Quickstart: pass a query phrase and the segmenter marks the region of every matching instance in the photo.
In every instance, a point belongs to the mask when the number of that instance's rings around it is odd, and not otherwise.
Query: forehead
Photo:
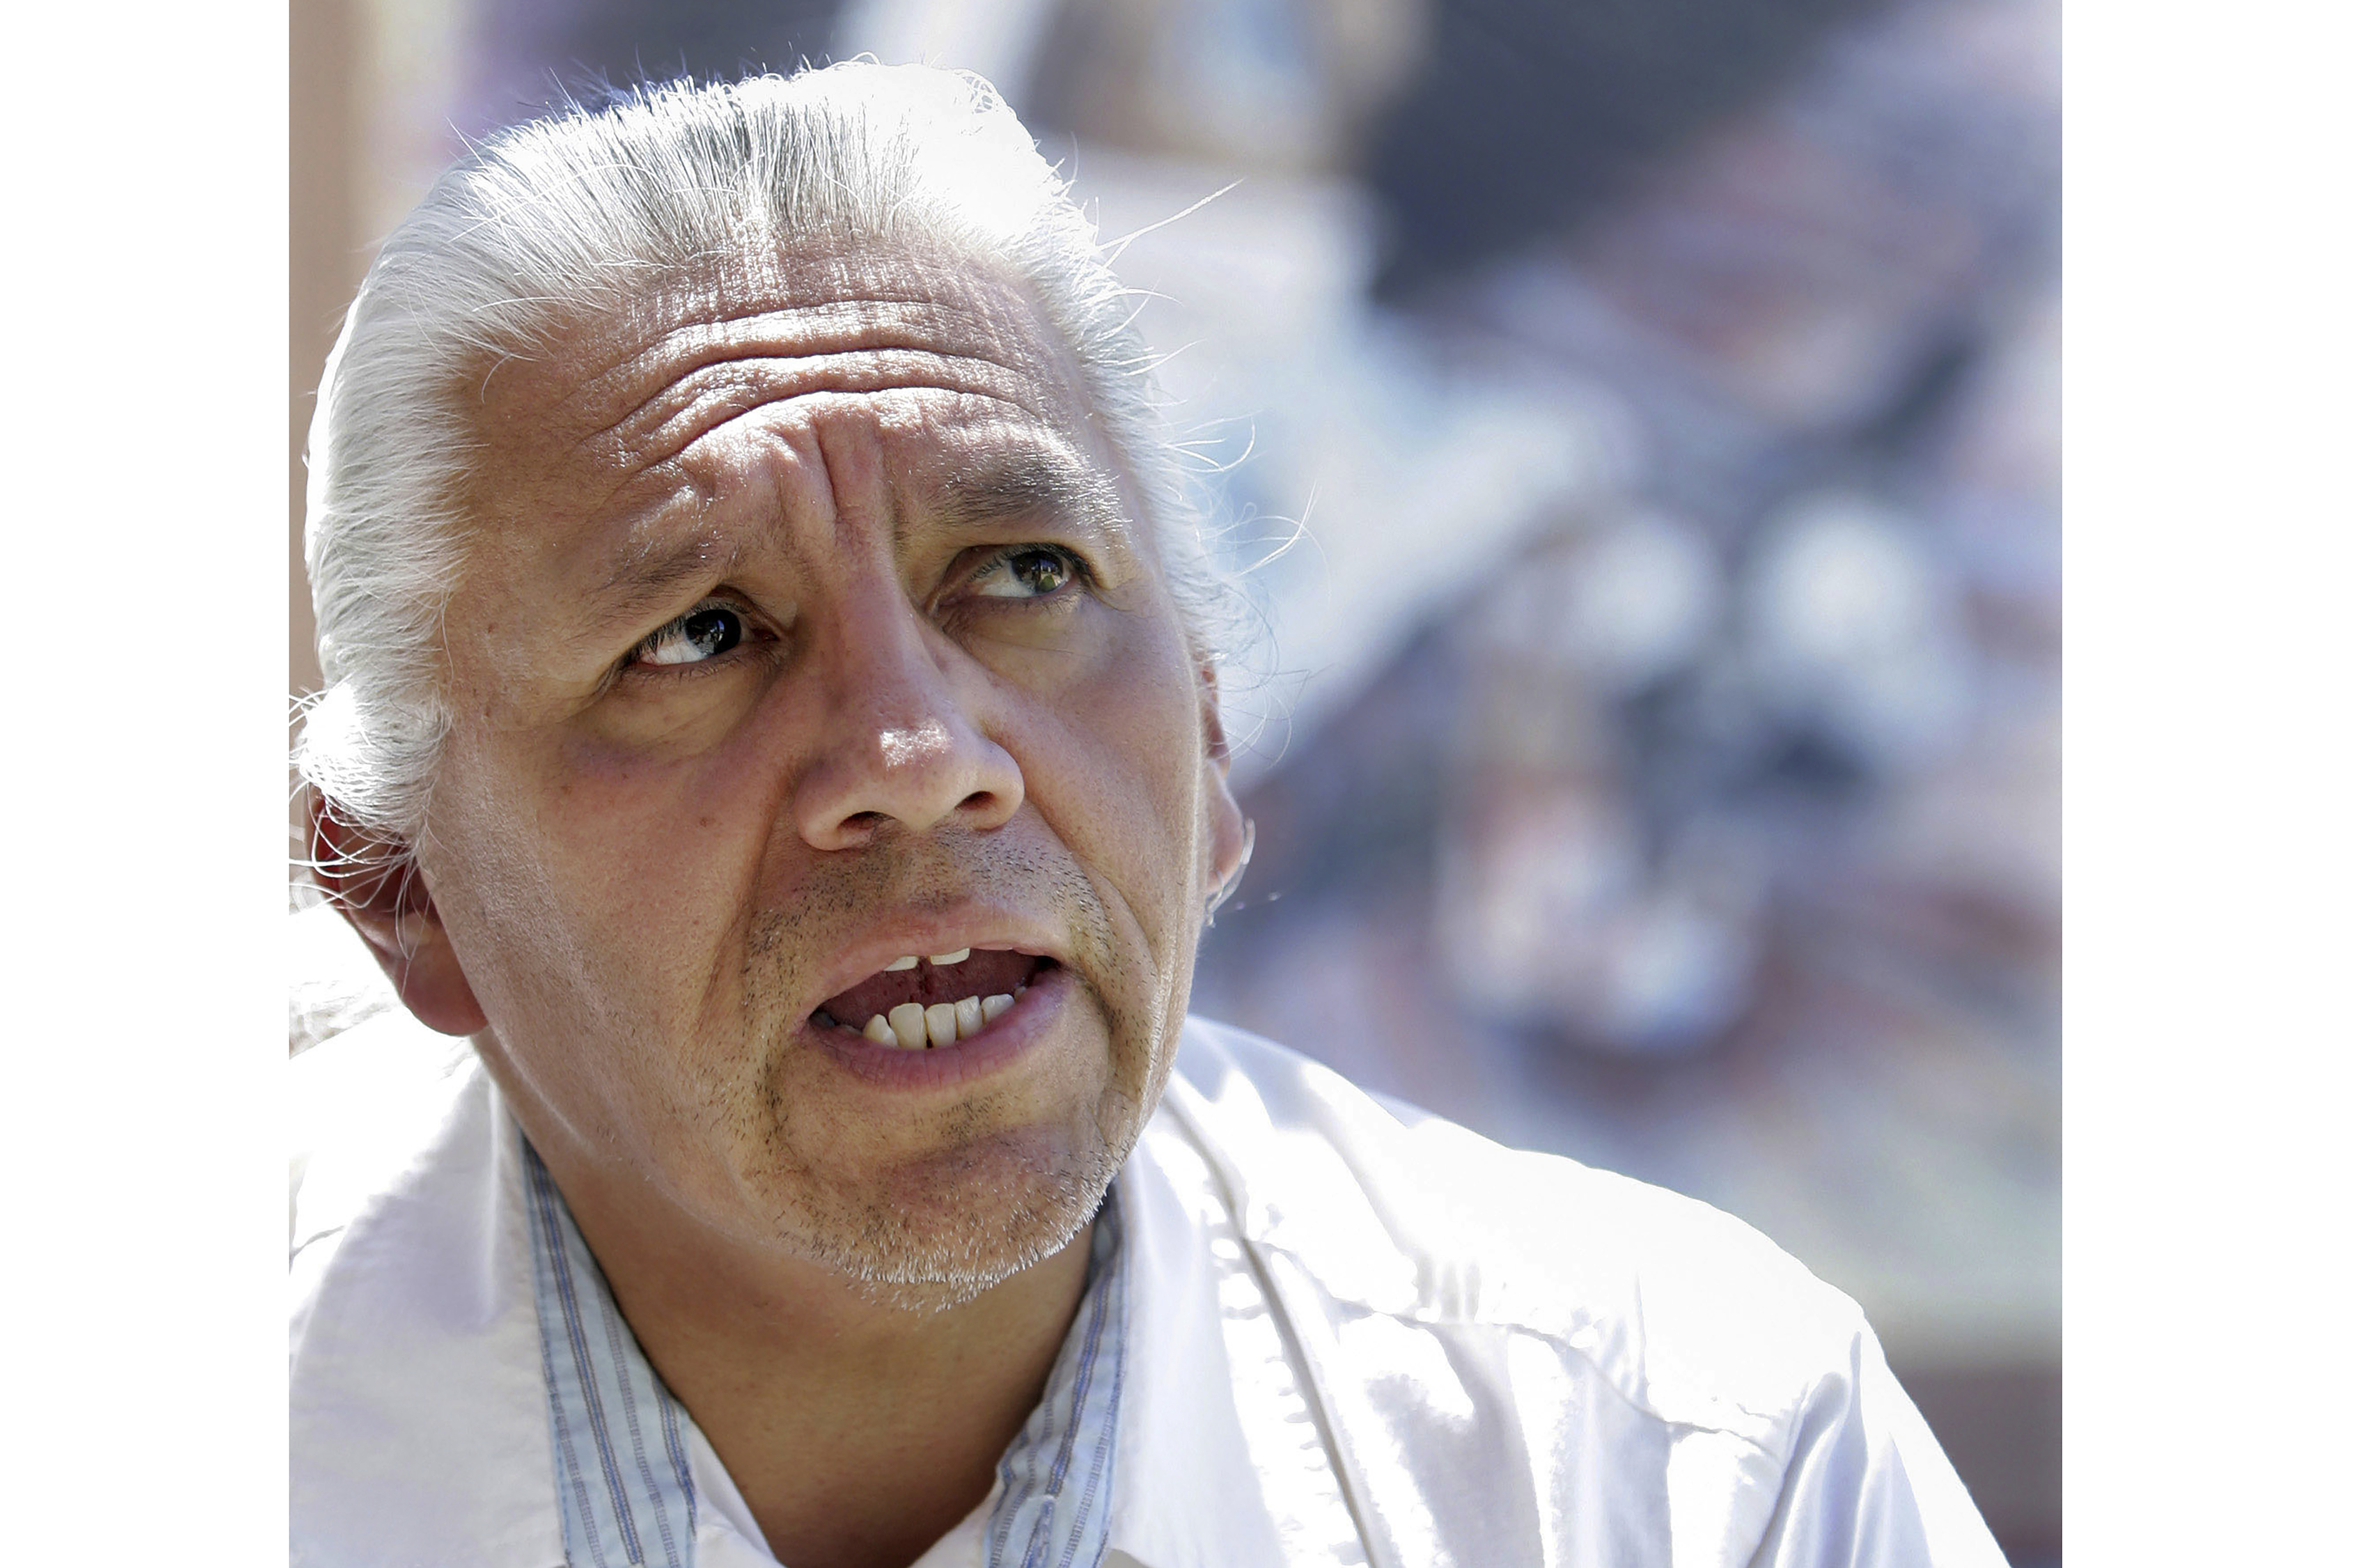
[[[861,420],[882,442],[896,479],[943,484],[983,460],[1036,452],[1068,461],[1107,460],[1088,419],[1073,359],[1016,280],[971,258],[871,247],[790,257],[731,259],[564,319],[541,352],[493,364],[483,377],[471,412],[480,454],[467,500],[473,521],[501,533],[527,518],[543,525],[571,521],[593,532],[597,517],[681,493],[723,488],[749,448],[831,416]]]

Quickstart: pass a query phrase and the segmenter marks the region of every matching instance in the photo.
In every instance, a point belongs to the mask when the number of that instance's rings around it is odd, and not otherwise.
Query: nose
[[[903,598],[889,607],[868,604],[872,613],[847,617],[819,656],[826,660],[828,698],[821,734],[795,787],[791,809],[804,841],[819,851],[859,847],[890,826],[917,834],[950,822],[978,832],[1009,820],[1025,797],[1022,775],[1013,756],[992,740],[957,696],[954,650]],[[986,680],[976,670],[967,679]]]

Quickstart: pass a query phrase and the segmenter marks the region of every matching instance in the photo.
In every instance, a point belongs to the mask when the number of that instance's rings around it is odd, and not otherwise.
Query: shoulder
[[[359,1565],[432,1563],[452,1568],[537,1568],[563,1558],[518,1174],[519,1147],[470,1044],[430,1032],[403,1012],[384,1012],[311,1048],[292,1062],[294,1150],[290,1250],[290,1507],[294,1562]]]
[[[394,1184],[433,1144],[469,1090],[479,1089],[480,1067],[470,1042],[436,1034],[397,1008],[377,1013],[303,1052],[290,1062],[290,1246],[296,1254],[337,1234],[380,1191]]]
[[[1371,1097],[1320,1064],[1238,1029],[1192,1020],[1171,1083],[1171,1107],[1227,1179],[1246,1237],[1292,1259],[1332,1302],[1410,1324],[1490,1329],[1541,1341],[1598,1375],[1632,1408],[1659,1422],[1712,1428],[1781,1451],[1811,1390],[1851,1362],[1869,1331],[1856,1306],[1745,1223],[1693,1199],[1558,1157],[1508,1149],[1432,1115]]]
[[[1250,1267],[1218,1300],[1221,1316],[1273,1317],[1340,1463],[1372,1503],[1362,1521],[1398,1561],[1430,1557],[1420,1545],[1451,1542],[1454,1560],[1705,1564],[1998,1565],[2001,1557],[1937,1446],[1892,1375],[1859,1309],[1747,1226],[1699,1202],[1559,1158],[1509,1150],[1413,1108],[1377,1100],[1312,1060],[1232,1028],[1189,1022],[1147,1159],[1206,1167]]]
[[[493,1096],[469,1042],[434,1034],[400,1010],[377,1015],[298,1056],[290,1065],[290,1319],[299,1371],[353,1323],[404,1310],[416,1282],[467,1273],[469,1250],[478,1245],[483,1185],[491,1176]]]

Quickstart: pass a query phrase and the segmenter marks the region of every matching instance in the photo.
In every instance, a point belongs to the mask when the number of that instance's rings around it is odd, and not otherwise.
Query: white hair
[[[296,756],[301,774],[353,826],[413,847],[424,827],[430,781],[451,719],[442,685],[440,621],[462,559],[460,494],[478,446],[463,395],[498,359],[542,352],[559,321],[620,305],[633,289],[720,259],[814,244],[913,243],[1008,268],[1073,353],[1085,393],[1136,483],[1198,658],[1213,661],[1237,622],[1166,428],[1129,296],[1113,275],[1093,228],[1011,111],[987,83],[965,72],[853,62],[727,84],[681,82],[638,89],[604,108],[580,107],[499,133],[451,167],[385,243],[353,304],[327,365],[310,436],[306,547],[326,688],[307,709]]]

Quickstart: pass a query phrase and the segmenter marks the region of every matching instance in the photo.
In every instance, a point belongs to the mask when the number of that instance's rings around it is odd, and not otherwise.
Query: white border
[[[7,434],[5,581],[13,654],[5,717],[6,1075],[0,1099],[0,1188],[6,1195],[10,1562],[271,1563],[285,1552],[283,1000],[285,413],[287,224],[286,12],[282,6],[19,6],[10,16],[8,241],[0,258],[10,319],[0,426]]]
[[[2066,624],[2066,1524],[2069,1555],[2086,1564],[2340,1562],[2353,1432],[2341,1415],[2353,1384],[2344,1159],[2353,1042],[2346,997],[2353,853],[2353,518],[2337,473],[2349,447],[2348,264],[2353,262],[2343,68],[2353,30],[2342,8],[2269,3],[2204,11],[2077,0],[2068,10]]]

